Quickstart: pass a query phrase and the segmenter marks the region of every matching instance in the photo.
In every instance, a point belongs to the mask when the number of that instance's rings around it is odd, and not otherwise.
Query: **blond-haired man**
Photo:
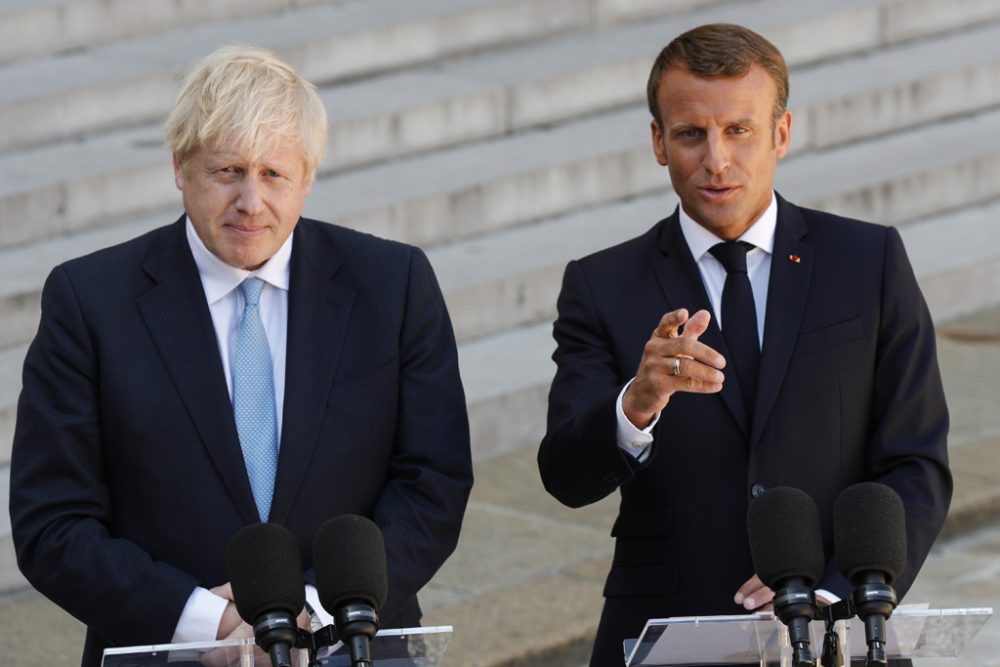
[[[384,532],[389,566],[389,598],[380,615],[385,628],[418,625],[421,613],[415,596],[454,548],[472,481],[467,418],[452,329],[439,288],[424,254],[412,247],[299,217],[326,147],[326,113],[313,87],[272,53],[250,47],[224,47],[198,63],[185,81],[166,128],[185,213],[174,223],[125,243],[55,267],[44,288],[40,329],[27,354],[12,457],[11,518],[19,565],[31,584],[89,626],[83,664],[97,665],[104,647],[247,636],[231,602],[224,561],[227,540],[242,526],[263,520],[285,524],[298,538],[310,581],[312,533],[328,518],[350,512],[372,517]],[[307,599],[318,605],[314,589],[307,587]]]

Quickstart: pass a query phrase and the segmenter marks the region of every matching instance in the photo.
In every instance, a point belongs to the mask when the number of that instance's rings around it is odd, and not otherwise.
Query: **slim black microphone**
[[[342,515],[329,520],[321,526],[314,536],[314,564],[319,598],[324,608],[332,613],[338,635],[349,648],[352,667],[372,667],[370,643],[379,628],[378,612],[387,598],[387,567],[383,536],[377,525],[369,519],[356,515]]]
[[[291,650],[296,644],[298,634],[296,618],[305,606],[305,588],[301,557],[295,536],[281,525],[273,523],[247,525],[236,533],[227,545],[226,562],[236,606],[241,618],[253,627],[256,643],[270,655],[272,667],[293,667]]]
[[[865,482],[850,486],[839,495],[834,505],[834,528],[835,556],[839,569],[855,587],[852,597],[854,611],[865,624],[865,634],[868,647],[866,664],[870,666],[884,666],[888,664],[885,623],[897,605],[896,593],[890,585],[906,565],[905,511],[900,496],[890,487],[874,482]]]
[[[812,498],[799,489],[788,487],[774,487],[755,498],[749,506],[747,518],[750,547],[755,570],[762,582],[774,591],[773,605],[775,615],[787,626],[793,651],[792,660],[795,667],[814,666],[809,638],[809,622],[814,618],[816,610],[814,588],[824,569],[825,562],[817,509]]]

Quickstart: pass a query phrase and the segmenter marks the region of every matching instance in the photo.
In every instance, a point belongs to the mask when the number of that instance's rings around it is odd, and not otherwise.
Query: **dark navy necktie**
[[[755,399],[760,360],[760,351],[756,310],[752,289],[748,275],[746,259],[747,252],[756,246],[746,242],[724,242],[711,247],[710,252],[723,266],[727,272],[722,296],[721,315],[722,334],[729,352],[729,361],[734,369],[746,405],[748,417],[752,417]]]

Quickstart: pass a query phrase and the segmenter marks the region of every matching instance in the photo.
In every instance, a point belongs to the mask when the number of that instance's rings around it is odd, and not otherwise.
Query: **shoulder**
[[[798,215],[804,221],[809,233],[821,239],[828,239],[832,241],[851,242],[883,242],[888,236],[898,236],[898,232],[893,227],[865,221],[793,204],[781,199],[780,215]]]
[[[624,267],[642,265],[659,254],[660,240],[666,225],[674,224],[675,216],[671,216],[658,222],[645,232],[638,236],[572,261],[570,265],[577,265],[587,273],[620,272]]]
[[[366,291],[384,291],[388,293],[404,288],[413,279],[422,280],[433,279],[433,272],[423,251],[415,246],[324,222],[303,218],[297,227],[293,250],[293,267],[296,253],[300,253],[303,267],[308,266],[314,271],[321,272],[330,269],[335,270],[339,278],[349,280],[359,289]]]
[[[153,229],[133,238],[66,261],[55,267],[50,275],[62,274],[79,290],[91,289],[100,292],[122,288],[128,277],[141,275],[143,266],[149,258],[161,254],[168,248],[174,253],[179,248],[186,248],[183,223],[181,221]]]
[[[407,261],[415,254],[423,255],[422,251],[414,246],[334,224],[302,217],[296,231],[298,237],[295,241],[313,245],[328,246],[332,248],[339,259],[346,263],[357,263],[375,261]]]
[[[141,263],[155,247],[172,237],[183,238],[183,226],[175,223],[155,228],[140,235],[124,241],[80,256],[64,262],[63,266],[76,271],[112,265],[137,264]]]

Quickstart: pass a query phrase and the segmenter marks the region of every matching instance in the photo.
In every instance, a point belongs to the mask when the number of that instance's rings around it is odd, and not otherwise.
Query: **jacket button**
[[[622,480],[621,474],[617,472],[609,472],[603,475],[604,482],[608,484],[615,485],[620,484]]]
[[[754,484],[752,487],[750,492],[752,497],[755,498],[762,494],[766,490],[764,486],[760,484]]]

